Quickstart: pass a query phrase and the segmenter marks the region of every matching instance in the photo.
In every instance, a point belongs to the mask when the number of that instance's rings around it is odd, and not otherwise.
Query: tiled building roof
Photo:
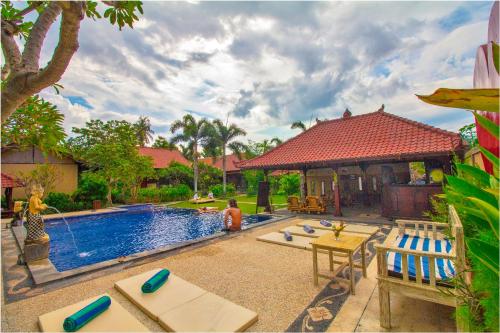
[[[426,157],[447,155],[462,147],[462,140],[458,134],[440,129],[385,112],[382,107],[379,111],[355,116],[346,116],[342,118],[320,122],[308,130],[285,142],[274,149],[258,157],[239,163],[238,166],[243,169],[262,168],[274,169],[310,166],[327,166],[332,164],[349,163],[356,163],[362,161],[375,161],[400,160],[418,157]]]
[[[1,187],[3,188],[7,188],[22,187],[22,183],[18,180],[14,178],[14,177],[4,173],[1,173]]]
[[[173,161],[189,166],[192,164],[184,157],[180,151],[176,150],[170,150],[161,148],[143,147],[139,147],[139,154],[143,156],[148,156],[152,157],[153,161],[153,165],[155,169],[163,168],[167,168]]]
[[[236,163],[238,163],[241,161],[236,154],[229,154],[231,155],[226,155],[226,172],[239,172],[240,168],[236,166]],[[222,170],[222,158],[216,158],[215,160],[211,157],[207,157],[209,158],[204,158],[199,160],[199,161],[212,166],[218,168]]]

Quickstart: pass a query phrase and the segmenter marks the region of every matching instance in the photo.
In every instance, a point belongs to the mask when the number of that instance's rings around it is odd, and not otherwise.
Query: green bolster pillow
[[[67,332],[74,332],[78,330],[84,326],[102,313],[110,307],[111,303],[111,298],[108,296],[103,296],[101,297],[65,319],[63,325],[64,330]]]
[[[142,285],[141,289],[143,293],[152,293],[159,289],[167,280],[170,274],[170,271],[166,269],[162,269],[157,273],[150,278]]]

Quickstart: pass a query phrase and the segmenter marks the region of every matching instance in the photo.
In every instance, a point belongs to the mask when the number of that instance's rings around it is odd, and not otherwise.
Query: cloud
[[[80,47],[63,77],[62,97],[47,88],[42,95],[56,104],[66,117],[65,127],[82,126],[90,119],[122,119],[134,121],[141,115],[150,116],[157,135],[169,137],[168,125],[188,112],[198,117],[226,118],[247,130],[249,139],[262,139],[274,132],[285,138],[297,133],[289,129],[291,121],[339,117],[346,107],[358,114],[374,111],[385,103],[387,111],[447,129],[456,130],[471,120],[469,115],[457,110],[443,110],[417,101],[414,93],[430,93],[439,87],[471,87],[475,50],[486,38],[491,2],[203,2],[144,2],[144,14],[134,29],[120,31],[104,20],[96,21],[85,19],[82,23],[79,39]],[[58,28],[54,25],[43,48],[42,63],[49,61],[58,38]]]

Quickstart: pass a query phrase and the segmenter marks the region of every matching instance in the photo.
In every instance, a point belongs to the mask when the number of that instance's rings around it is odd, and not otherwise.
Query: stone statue
[[[26,262],[47,258],[49,253],[49,236],[45,232],[44,222],[41,213],[43,210],[47,209],[47,205],[43,203],[41,199],[43,195],[43,187],[35,185],[32,189],[28,207],[27,218],[25,225],[27,232],[27,236],[25,240],[24,255]]]

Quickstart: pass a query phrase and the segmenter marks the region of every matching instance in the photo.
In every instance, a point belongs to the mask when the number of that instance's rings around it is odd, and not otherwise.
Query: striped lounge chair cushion
[[[397,237],[393,246],[403,249],[407,249],[441,253],[441,252],[448,253],[452,250],[452,246],[448,239],[442,240],[434,240],[429,238],[425,238],[417,236],[406,235]],[[436,281],[440,281],[452,278],[455,274],[455,270],[453,262],[448,259],[437,258],[435,261],[435,269]],[[392,252],[388,252],[387,257],[388,269],[390,273],[395,273],[396,276],[402,276],[402,256],[400,253]],[[429,281],[429,257],[420,257],[421,263],[421,269],[424,280]],[[408,255],[408,274],[410,278],[416,279],[415,257],[412,255]]]

